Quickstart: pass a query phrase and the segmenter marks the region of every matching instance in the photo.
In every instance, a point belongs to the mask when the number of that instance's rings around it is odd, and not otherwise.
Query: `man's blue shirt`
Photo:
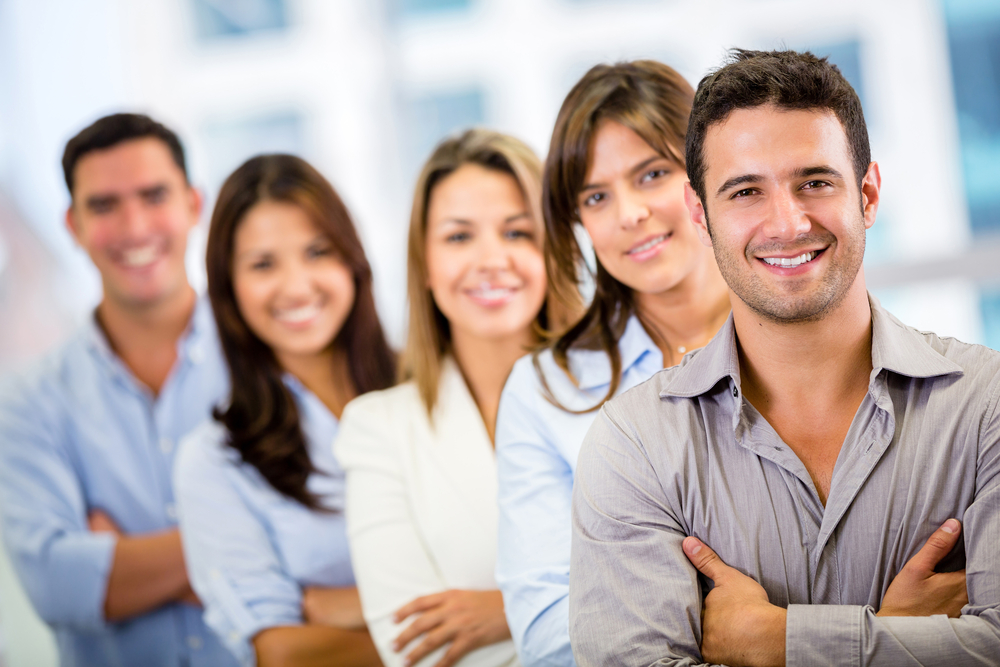
[[[55,631],[63,667],[75,665],[213,666],[235,665],[234,659],[202,622],[202,608],[177,602],[119,623],[105,622],[103,610],[116,539],[112,534],[88,531],[87,512],[98,509],[108,514],[126,535],[175,529],[178,523],[171,480],[177,442],[207,417],[213,407],[228,396],[228,376],[208,302],[199,299],[188,329],[178,343],[178,358],[158,396],[140,383],[112,350],[93,317],[69,342],[26,374],[5,379],[0,387],[0,512],[4,542],[21,582],[38,613]]]

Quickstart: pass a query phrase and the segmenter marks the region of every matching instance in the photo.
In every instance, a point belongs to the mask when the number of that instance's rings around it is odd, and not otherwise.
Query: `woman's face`
[[[292,203],[265,200],[253,206],[238,225],[234,240],[233,267],[233,284],[237,305],[249,328],[272,349],[282,366],[289,367],[288,360],[317,357],[328,351],[353,306],[355,290],[352,272],[343,262],[331,240],[320,230],[303,209]]]
[[[546,296],[546,279],[539,224],[533,219],[517,182],[511,175],[474,164],[465,164],[436,184],[430,195],[427,219],[426,250],[429,288],[438,307],[450,323],[453,338],[464,336],[496,340],[511,336],[522,337],[529,332]]]
[[[709,254],[699,240],[684,201],[685,170],[660,155],[632,130],[613,120],[607,120],[599,125],[592,142],[590,162],[584,186],[577,199],[580,221],[591,238],[597,258],[610,275],[629,288],[643,294],[659,294],[674,288]]]

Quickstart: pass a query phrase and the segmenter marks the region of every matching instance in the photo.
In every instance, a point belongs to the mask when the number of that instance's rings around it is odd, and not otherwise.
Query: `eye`
[[[590,207],[595,205],[606,199],[607,195],[601,192],[595,192],[584,199],[582,206],[586,207]]]
[[[745,188],[734,193],[731,197],[731,199],[735,199],[746,198],[756,194],[756,190],[753,188]]]
[[[468,232],[456,232],[447,236],[445,240],[449,243],[460,243],[468,240],[472,237]]]
[[[531,231],[512,229],[504,232],[504,237],[513,240],[525,239],[532,240],[534,239],[534,235]]]
[[[661,177],[666,175],[670,172],[665,169],[653,169],[643,174],[640,178],[640,183],[645,183]]]
[[[273,267],[273,261],[269,258],[261,258],[251,263],[250,268],[253,271],[265,271]]]
[[[167,198],[167,188],[163,187],[159,187],[142,193],[142,197],[145,203],[152,205],[163,203]]]
[[[804,189],[816,189],[828,186],[829,184],[828,182],[820,180],[814,180],[804,183],[801,187]]]
[[[320,258],[333,256],[337,254],[335,248],[331,245],[322,245],[310,246],[307,250],[307,258]]]

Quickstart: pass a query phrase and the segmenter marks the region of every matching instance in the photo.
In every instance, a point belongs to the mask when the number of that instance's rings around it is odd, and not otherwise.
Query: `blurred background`
[[[97,274],[62,226],[68,199],[59,164],[65,141],[101,115],[122,110],[144,111],[177,131],[186,145],[192,179],[207,194],[206,221],[217,190],[226,175],[252,154],[277,151],[296,153],[311,161],[333,182],[353,212],[374,269],[380,313],[394,343],[402,342],[405,311],[405,235],[413,183],[422,160],[441,137],[471,125],[485,125],[519,136],[543,156],[559,105],[573,83],[595,63],[640,58],[657,58],[675,67],[693,83],[721,62],[728,47],[808,49],[831,58],[857,89],[865,109],[874,157],[882,166],[883,200],[877,223],[869,233],[866,268],[869,285],[885,306],[910,325],[1000,349],[1000,3],[995,0],[844,0],[820,5],[791,0],[0,0],[0,373],[23,366],[65,338],[86,317],[101,295]],[[31,611],[4,558],[0,555],[0,667],[43,667],[58,664],[50,637]],[[204,288],[204,228],[192,242],[189,263],[196,287]]]

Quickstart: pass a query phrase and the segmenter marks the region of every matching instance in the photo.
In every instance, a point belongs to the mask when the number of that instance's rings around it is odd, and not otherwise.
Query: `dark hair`
[[[584,259],[574,229],[580,221],[576,203],[589,167],[591,143],[600,124],[606,120],[613,120],[632,130],[659,154],[684,169],[684,143],[694,90],[680,74],[665,64],[648,59],[611,65],[598,65],[589,70],[567,95],[558,114],[546,162],[543,183],[543,211],[547,234],[546,266],[554,289],[569,285],[579,290],[581,278],[578,271]],[[635,307],[631,289],[617,280],[596,259],[595,292],[592,301],[579,321],[550,343],[555,362],[569,375],[568,351],[575,347],[604,350],[610,361],[613,373],[608,393],[600,402],[585,412],[596,409],[616,392],[620,382],[621,364],[618,342]],[[535,354],[535,369],[550,400],[554,401]]]
[[[687,171],[692,187],[704,203],[706,196],[704,178],[706,168],[703,150],[705,136],[709,127],[726,119],[733,111],[770,104],[784,109],[807,110],[816,109],[831,110],[837,117],[845,131],[853,163],[854,174],[859,187],[867,171],[871,158],[870,144],[861,104],[857,94],[835,65],[808,52],[732,49],[724,66],[702,79],[698,86],[690,119],[686,147]]]
[[[184,151],[179,139],[173,131],[144,114],[119,113],[102,117],[81,131],[67,142],[62,159],[64,178],[71,196],[73,195],[75,166],[82,157],[91,152],[109,148],[127,141],[149,137],[161,140],[166,144],[174,161],[183,174],[186,182],[188,179]]]
[[[244,162],[223,184],[212,217],[207,244],[208,291],[230,373],[231,399],[228,407],[215,409],[212,415],[228,429],[228,444],[240,453],[244,461],[254,466],[277,491],[312,509],[320,509],[319,499],[306,488],[307,479],[315,469],[310,458],[293,396],[282,380],[282,370],[272,350],[248,327],[237,305],[232,282],[234,236],[246,213],[260,201],[288,202],[299,206],[332,241],[353,275],[356,293],[352,309],[333,343],[345,351],[353,390],[358,394],[391,386],[395,376],[395,357],[387,343],[375,309],[371,271],[349,213],[332,186],[310,164],[292,155],[261,155]]]

